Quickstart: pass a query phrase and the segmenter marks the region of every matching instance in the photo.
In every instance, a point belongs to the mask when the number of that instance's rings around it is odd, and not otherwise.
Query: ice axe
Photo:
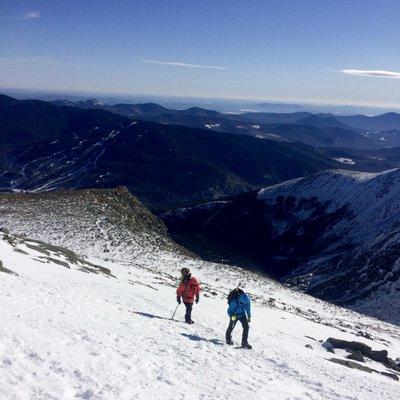
[[[174,311],[172,317],[171,315],[171,320],[173,320],[178,308],[180,304],[181,303],[178,303]]]

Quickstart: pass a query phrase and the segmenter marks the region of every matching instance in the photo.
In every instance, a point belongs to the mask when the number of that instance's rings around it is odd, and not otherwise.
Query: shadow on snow
[[[196,341],[208,342],[213,344],[222,346],[224,344],[221,340],[217,339],[209,339],[201,337],[197,335],[189,334],[185,333],[181,333],[181,335],[191,340]]]
[[[164,320],[172,321],[172,319],[170,318],[159,316],[154,314],[137,311],[131,311],[132,313],[149,318],[153,319],[157,319]],[[173,321],[175,321],[174,319]]]
[[[197,335],[184,333],[181,333],[181,335],[193,341],[202,342],[206,342],[211,343],[215,345],[223,346],[224,344],[225,343],[218,339],[208,339]],[[137,311],[130,311],[134,314],[136,314],[147,318],[154,319],[173,321],[177,321],[176,320],[172,320],[169,318],[163,317],[158,315]]]

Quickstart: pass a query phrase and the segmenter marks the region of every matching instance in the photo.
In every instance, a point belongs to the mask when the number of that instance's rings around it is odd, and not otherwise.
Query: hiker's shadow
[[[201,342],[206,342],[221,346],[223,345],[223,342],[221,340],[217,339],[209,339],[201,337],[197,335],[189,334],[185,333],[181,333],[182,336],[186,337],[191,340]]]
[[[132,313],[149,318],[154,319],[166,320],[170,320],[172,319],[168,318],[160,316],[154,314],[148,313],[137,311],[132,311]]]
[[[221,340],[217,339],[209,339],[202,337],[193,334],[181,333],[181,335],[193,341],[202,342],[206,342],[211,343],[215,345],[221,346],[224,344]],[[153,314],[137,311],[130,311],[134,314],[136,314],[147,318],[154,319],[165,320],[172,321],[170,320],[172,319]]]

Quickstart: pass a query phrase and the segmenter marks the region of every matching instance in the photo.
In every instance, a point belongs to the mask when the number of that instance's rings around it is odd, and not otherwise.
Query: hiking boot
[[[185,322],[188,324],[194,324],[194,321],[193,320],[189,320]]]
[[[252,346],[248,343],[242,343],[242,346],[240,347],[247,349],[252,349]]]
[[[233,341],[231,340],[229,340],[225,342],[227,343],[225,344],[229,345],[233,345]]]

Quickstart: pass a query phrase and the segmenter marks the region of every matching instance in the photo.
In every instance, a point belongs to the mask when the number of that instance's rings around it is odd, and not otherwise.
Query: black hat
[[[181,269],[181,273],[183,276],[191,274],[190,273],[190,269],[185,267]]]

